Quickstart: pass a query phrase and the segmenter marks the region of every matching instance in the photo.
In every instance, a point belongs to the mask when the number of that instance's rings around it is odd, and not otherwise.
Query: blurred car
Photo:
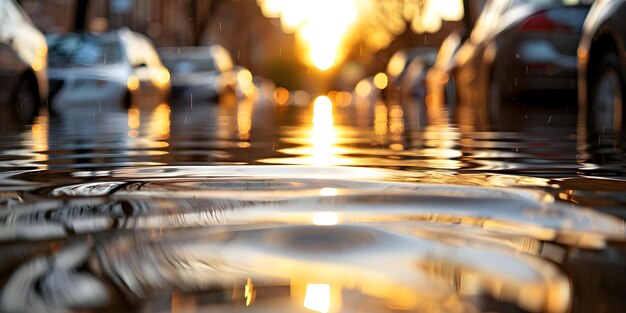
[[[436,54],[436,48],[420,47],[418,48],[408,48],[399,50],[392,55],[387,65],[386,72],[389,82],[387,88],[388,94],[398,94],[402,92],[402,81],[407,74],[408,76],[411,72],[407,70],[412,61],[416,59],[432,59]]]
[[[590,130],[595,132],[615,130],[624,130],[624,121],[626,112],[623,107],[626,97],[626,0],[601,0],[594,4],[584,24],[582,39],[578,48],[578,63],[579,67],[578,74],[580,113]]]
[[[234,91],[236,83],[237,75],[229,52],[219,44],[206,47],[169,47],[159,49],[159,53],[164,63],[172,74],[172,95],[173,99],[181,99],[188,100],[192,99],[203,100],[215,100],[219,95],[229,91]]]
[[[429,67],[432,66],[437,55],[437,48],[421,47],[398,50],[390,59],[385,72],[389,81],[386,91],[386,95],[387,105],[390,109],[399,105],[403,110],[404,127],[410,129],[419,127],[422,123],[417,120],[423,121],[424,113],[424,99],[425,95],[424,78]]]
[[[38,112],[40,105],[47,98],[48,88],[46,73],[46,66],[47,46],[43,34],[33,26],[32,22],[14,1],[0,1],[0,123],[4,124],[10,122],[30,123]]]
[[[452,32],[443,41],[438,51],[434,64],[428,70],[425,77],[426,93],[424,100],[426,104],[434,110],[441,109],[445,106],[452,108],[456,106],[457,97],[456,94],[456,84],[454,78],[450,75],[454,65],[455,56],[463,41],[462,33],[458,32]]]
[[[79,105],[121,105],[129,106],[133,103],[137,103],[142,98],[161,101],[169,96],[170,88],[170,75],[168,71],[162,64],[150,40],[145,36],[126,29],[103,33],[71,33],[48,36],[49,48],[49,61],[48,74],[50,85],[50,97],[49,104],[52,111],[57,112],[64,108]]]
[[[468,39],[461,46],[455,56],[455,62],[450,79],[457,85],[458,103],[471,105],[486,123],[493,124],[504,110],[513,109],[516,106],[505,106],[501,104],[530,91],[558,91],[575,96],[577,64],[577,48],[581,35],[583,23],[590,7],[589,1],[571,0],[490,0],[485,5]]]
[[[421,53],[408,62],[404,75],[400,78],[399,86],[401,98],[418,98],[423,99],[425,96],[425,80],[428,70],[434,65],[437,58],[438,49],[429,49]]]

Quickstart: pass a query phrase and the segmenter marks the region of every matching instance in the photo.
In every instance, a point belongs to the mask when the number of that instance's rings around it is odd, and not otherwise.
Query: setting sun
[[[264,0],[259,2],[263,11],[266,16],[279,16],[281,20],[281,28],[288,33],[296,33],[296,39],[306,47],[306,62],[313,65],[320,70],[325,71],[329,69],[341,59],[344,52],[344,37],[357,18],[357,8],[354,0],[279,0]]]

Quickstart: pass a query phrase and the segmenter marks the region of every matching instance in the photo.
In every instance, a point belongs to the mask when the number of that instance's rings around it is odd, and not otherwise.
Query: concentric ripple
[[[561,188],[550,181],[513,176],[411,172],[366,168],[268,166],[167,167],[121,168],[98,172],[23,172],[5,176],[3,182],[11,183],[16,191],[2,193],[0,205],[0,271],[3,275],[0,303],[1,312],[98,312],[133,311],[228,312],[244,308],[255,312],[302,311],[323,307],[328,312],[374,311],[379,312],[483,312],[488,311],[567,312],[576,300],[576,284],[566,272],[572,261],[568,251],[621,251],[612,246],[626,243],[626,228],[622,219],[561,200],[540,187]],[[45,175],[63,175],[70,184],[57,185]]]

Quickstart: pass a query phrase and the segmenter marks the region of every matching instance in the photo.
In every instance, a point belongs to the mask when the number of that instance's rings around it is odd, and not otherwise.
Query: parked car
[[[412,97],[413,98],[417,97],[421,99],[425,98],[425,78],[428,71],[436,62],[438,50],[436,49],[429,49],[416,56],[408,63],[404,74],[400,79],[399,85],[400,95],[403,98]]]
[[[436,55],[436,49],[428,47],[419,47],[413,48],[402,49],[395,52],[390,59],[387,65],[386,72],[389,82],[387,89],[387,94],[399,94],[403,91],[401,86],[403,78],[411,72],[407,71],[407,70],[411,62],[417,58],[424,59],[429,59],[432,55]]]
[[[587,124],[587,128],[593,132],[617,130],[625,130],[624,123],[626,115],[623,106],[626,101],[626,0],[604,0],[595,2],[585,21],[583,29],[583,33],[578,50],[579,113]]]
[[[590,7],[590,0],[490,0],[485,5],[468,39],[461,46],[455,56],[452,81],[457,85],[458,103],[471,105],[478,115],[478,123],[494,124],[503,111],[518,108],[511,105],[503,105],[518,96],[531,91],[557,91],[576,96],[577,48],[582,31],[582,26]]]
[[[179,100],[183,99],[187,100],[194,99],[201,101],[214,100],[221,94],[228,91],[234,91],[237,76],[234,70],[233,62],[229,53],[226,49],[218,45],[214,45],[206,47],[169,47],[159,49],[159,53],[165,64],[172,74],[172,97]]]
[[[418,128],[413,125],[420,125],[416,120],[424,116],[424,107],[423,102],[416,99],[423,98],[424,88],[420,81],[425,75],[427,68],[431,66],[437,53],[437,49],[429,47],[418,47],[416,48],[408,48],[399,50],[394,53],[387,64],[385,74],[388,79],[388,83],[383,93],[386,98],[386,103],[389,110],[394,110],[395,107],[402,107],[404,127],[409,129]]]
[[[49,103],[51,110],[58,112],[66,107],[74,106],[97,105],[102,106],[122,104],[128,106],[143,99],[155,99],[160,102],[169,96],[170,88],[170,75],[168,71],[162,64],[150,40],[145,36],[126,29],[102,33],[72,33],[48,36],[49,46],[49,64],[48,73],[50,85],[50,98]]]
[[[426,92],[425,101],[432,110],[440,110],[447,106],[452,109],[456,107],[457,95],[456,96],[457,89],[455,80],[451,74],[454,67],[455,56],[463,41],[463,34],[460,32],[452,32],[443,41],[438,51],[434,64],[429,68],[425,78]]]
[[[5,125],[9,122],[31,123],[41,104],[47,98],[48,86],[46,71],[47,46],[43,34],[35,28],[28,17],[14,1],[0,1],[0,125]]]

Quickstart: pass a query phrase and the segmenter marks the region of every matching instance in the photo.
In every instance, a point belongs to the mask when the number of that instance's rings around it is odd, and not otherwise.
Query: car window
[[[70,34],[59,37],[49,37],[49,67],[85,66],[90,65],[104,65],[117,64],[121,62],[122,56],[120,42],[112,37],[106,38],[95,35],[87,35]]]
[[[181,54],[170,54],[172,55],[164,54],[161,57],[161,59],[165,65],[171,72],[179,74],[202,72],[211,72],[217,70],[213,59],[209,57],[205,56],[193,56],[189,54],[179,53]]]

